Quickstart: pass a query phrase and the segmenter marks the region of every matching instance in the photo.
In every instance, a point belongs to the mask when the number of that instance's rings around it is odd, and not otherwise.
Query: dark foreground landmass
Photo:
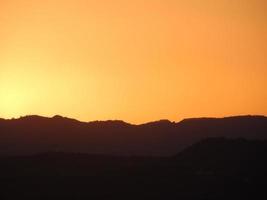
[[[247,199],[256,200],[267,199],[267,141],[240,139],[208,138],[196,143],[173,156],[161,157],[145,157],[97,155],[70,153],[51,152],[30,156],[1,156],[0,161],[0,199],[4,200],[13,199],[126,199],[158,199],[167,200],[171,199],[190,200],[228,200]]]
[[[65,152],[95,154],[109,154],[121,156],[171,156],[191,145],[203,139],[210,137],[218,137],[256,139],[267,139],[267,117],[263,116],[242,116],[219,118],[202,118],[186,119],[179,122],[171,122],[167,120],[162,120],[139,125],[134,125],[126,123],[122,121],[107,121],[83,122],[59,116],[55,116],[52,118],[37,116],[27,116],[22,118],[8,120],[0,119],[0,155],[34,155],[45,152]]]

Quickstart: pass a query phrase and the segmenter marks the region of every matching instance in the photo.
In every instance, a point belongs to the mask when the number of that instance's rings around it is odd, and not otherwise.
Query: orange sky
[[[121,119],[135,124],[165,118],[176,121],[188,117],[239,115],[244,114],[267,114],[267,0],[261,0],[136,0],[132,1],[116,0],[0,0],[0,117],[9,118],[32,114],[51,116],[58,114],[86,121],[94,120]]]

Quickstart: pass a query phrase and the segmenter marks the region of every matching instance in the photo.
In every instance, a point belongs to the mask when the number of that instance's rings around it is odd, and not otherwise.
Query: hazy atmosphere
[[[133,123],[140,123],[165,118],[178,121],[183,118],[209,116],[218,117],[231,115],[258,114],[267,115],[267,22],[267,4],[265,0],[192,0],[188,1],[162,0],[137,0],[133,1],[115,0],[88,1],[84,0],[0,0],[0,118],[9,118],[32,114],[51,116],[58,114],[85,121],[94,120],[120,119]]]

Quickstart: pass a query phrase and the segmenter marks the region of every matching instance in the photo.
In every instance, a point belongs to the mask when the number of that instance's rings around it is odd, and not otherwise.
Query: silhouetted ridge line
[[[132,126],[132,124],[124,122],[125,121],[119,120],[112,120],[100,121],[96,120],[98,121],[91,121],[87,123],[90,125],[98,125],[102,126],[100,125],[111,126]]]
[[[177,124],[187,122],[194,122],[203,121],[214,120],[212,121],[227,119],[231,120],[232,119],[266,119],[267,117],[263,115],[243,115],[237,116],[217,117],[206,117],[190,118],[186,118],[178,122],[167,120],[169,119],[163,119],[155,121],[145,123],[141,124],[134,124],[126,122],[122,120],[97,120],[86,122],[75,119],[74,118],[64,117],[60,115],[55,115],[52,117],[46,117],[38,115],[26,115],[18,118],[4,119],[6,118],[0,118],[0,120],[16,120],[35,119],[54,119],[67,120],[71,120],[80,122],[85,123],[105,123],[105,122],[109,123],[113,122],[115,123],[119,123],[133,125],[137,125],[158,124],[171,124],[175,123]]]
[[[139,125],[133,125],[120,120],[97,121],[91,122],[81,122],[77,120],[59,116],[55,116],[51,118],[38,116],[26,116],[18,119],[4,120],[0,120],[0,154],[34,154],[42,152],[57,151],[96,154],[131,155],[151,155],[155,156],[166,155],[173,155],[190,145],[205,138],[210,137],[242,138],[251,139],[267,139],[267,117],[263,116],[243,116],[220,118],[200,118],[186,119],[177,123],[166,120],[161,120]]]
[[[184,119],[177,123],[182,123],[199,122],[211,121],[226,120],[241,120],[239,119],[246,120],[252,120],[250,119],[259,120],[265,120],[266,118],[266,116],[262,115],[243,115],[239,116],[231,116],[219,118],[213,117],[208,117],[192,118],[188,118]]]

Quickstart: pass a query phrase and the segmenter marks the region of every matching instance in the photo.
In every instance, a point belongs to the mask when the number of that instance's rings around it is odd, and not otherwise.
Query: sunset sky
[[[267,0],[96,0],[0,0],[0,118],[10,118],[33,114],[51,116],[57,114],[85,121],[115,119],[120,119],[133,123],[141,123],[161,119],[179,120],[190,117],[217,117],[233,115],[256,114],[267,115]]]

